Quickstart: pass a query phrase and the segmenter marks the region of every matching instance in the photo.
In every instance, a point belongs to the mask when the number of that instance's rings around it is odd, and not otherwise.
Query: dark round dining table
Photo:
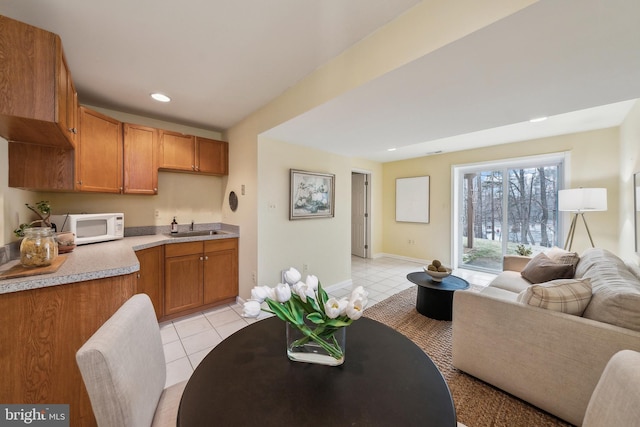
[[[360,318],[347,328],[345,362],[336,367],[290,361],[286,354],[285,323],[275,316],[248,325],[224,340],[203,359],[189,379],[180,403],[177,426],[181,427],[212,426],[391,426],[456,427],[456,413],[448,386],[432,360],[416,345],[403,335],[383,324],[367,318]]]

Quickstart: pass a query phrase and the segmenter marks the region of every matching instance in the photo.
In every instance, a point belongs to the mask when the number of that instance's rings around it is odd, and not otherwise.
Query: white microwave
[[[75,234],[75,244],[79,245],[121,239],[124,237],[124,213],[101,213],[99,214],[79,214],[51,215],[51,223],[54,224],[58,232],[71,232]]]

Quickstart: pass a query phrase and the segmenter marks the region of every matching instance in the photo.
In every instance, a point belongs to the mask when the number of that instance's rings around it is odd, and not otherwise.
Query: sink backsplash
[[[170,225],[152,226],[130,227],[125,227],[124,233],[125,237],[161,234],[166,234],[170,233]],[[192,231],[208,230],[217,229],[235,233],[239,233],[239,228],[238,226],[221,223],[195,223]],[[178,231],[181,232],[191,231],[191,224],[178,224]]]

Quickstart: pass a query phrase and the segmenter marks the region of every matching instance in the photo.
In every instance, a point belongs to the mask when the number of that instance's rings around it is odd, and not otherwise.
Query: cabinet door
[[[198,172],[218,175],[228,175],[228,143],[223,141],[208,139],[200,137],[196,137],[196,169]]]
[[[80,191],[114,193],[122,193],[122,158],[123,154],[122,131],[122,125],[119,121],[84,107],[80,107],[80,136],[76,150],[76,189]]]
[[[57,94],[57,122],[62,132],[66,135],[75,148],[78,123],[77,125],[77,94],[63,52],[58,52],[57,59],[59,63]]]
[[[159,319],[163,316],[164,302],[164,259],[163,246],[159,246],[137,251],[135,252],[140,264],[140,269],[137,276],[137,293],[144,293],[148,295],[153,303],[157,318]]]
[[[162,130],[160,130],[160,156],[159,167],[164,169],[188,171],[195,171],[195,140],[193,135],[184,135],[179,133]]]
[[[202,284],[203,274],[203,263],[202,242],[191,242],[166,245],[165,250],[165,296],[164,315],[170,315],[201,306],[203,303]]]
[[[204,280],[204,304],[214,303],[226,299],[232,298],[238,296],[238,243],[237,239],[220,239],[222,240],[205,241]]]
[[[124,124],[124,193],[131,194],[157,194],[158,168],[157,164],[158,150],[158,129],[132,124]]]
[[[67,149],[75,148],[67,130],[68,124],[61,124],[60,120],[66,120],[66,115],[61,113],[67,110],[68,69],[63,68],[62,45],[60,38],[52,33],[0,15],[0,136],[8,140],[51,146]]]

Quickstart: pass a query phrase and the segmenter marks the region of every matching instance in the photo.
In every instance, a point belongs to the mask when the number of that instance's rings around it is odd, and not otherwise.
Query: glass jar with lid
[[[26,267],[38,267],[47,266],[51,264],[58,254],[58,245],[54,237],[53,229],[48,227],[32,227],[24,229],[24,237],[20,246],[20,264]]]

